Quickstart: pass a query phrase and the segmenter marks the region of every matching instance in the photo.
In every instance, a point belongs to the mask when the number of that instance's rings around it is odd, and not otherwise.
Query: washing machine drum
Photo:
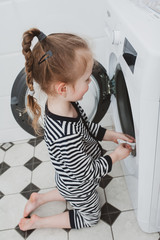
[[[107,111],[110,104],[110,96],[108,87],[109,83],[109,79],[105,69],[99,62],[95,61],[91,77],[91,81],[90,86],[88,91],[80,102],[80,104],[85,111],[87,115],[89,120],[98,123],[103,117]],[[26,111],[26,107],[28,91],[28,88],[26,84],[26,76],[25,71],[23,68],[18,75],[16,79],[12,88],[11,97],[11,108],[15,119],[20,126],[26,131],[36,137],[36,135],[31,125],[32,118],[32,114],[28,111]],[[39,122],[43,129],[43,120],[45,105],[47,98],[46,94],[40,90],[38,84],[35,84],[34,87],[35,91],[35,95],[34,95],[42,110],[42,117]]]

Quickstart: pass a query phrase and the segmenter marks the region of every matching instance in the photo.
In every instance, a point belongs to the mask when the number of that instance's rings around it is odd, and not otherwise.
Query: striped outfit
[[[99,143],[103,138],[106,130],[97,124],[88,122],[86,115],[78,103],[72,103],[78,114],[77,118],[62,117],[51,113],[46,106],[45,113],[45,118],[44,122],[45,126],[45,131],[44,138],[47,145],[52,163],[55,169],[55,178],[57,187],[61,195],[70,203],[73,208],[69,213],[71,228],[75,228],[77,229],[85,227],[90,227],[96,224],[100,218],[100,210],[99,197],[96,189],[100,181],[101,177],[106,175],[111,170],[112,164],[112,160],[108,155],[103,157],[102,154],[102,149]]]

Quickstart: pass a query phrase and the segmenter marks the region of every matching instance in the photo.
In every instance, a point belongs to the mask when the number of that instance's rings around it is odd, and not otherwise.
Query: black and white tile
[[[49,155],[45,144],[42,138],[32,139],[26,141],[1,144],[0,147],[0,225],[0,240],[25,240],[42,240],[46,239],[67,240],[77,240],[81,239],[86,240],[90,239],[95,240],[129,240],[159,240],[159,233],[147,234],[141,231],[137,223],[133,208],[130,200],[121,166],[119,162],[113,165],[113,168],[111,173],[103,178],[98,189],[97,189],[100,196],[100,200],[102,212],[100,222],[95,227],[86,229],[76,230],[73,229],[68,231],[61,229],[38,229],[24,232],[19,229],[18,224],[23,214],[24,207],[32,192],[44,192],[52,190],[56,187],[54,179],[54,169],[50,161]],[[37,215],[46,216],[57,214],[65,211],[71,208],[69,204],[64,202],[51,202],[39,207],[39,208],[34,211]],[[102,142],[102,147],[110,151],[114,150],[116,144],[109,142]]]

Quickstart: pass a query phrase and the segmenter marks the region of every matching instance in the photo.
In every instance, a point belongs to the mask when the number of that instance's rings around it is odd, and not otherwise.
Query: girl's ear
[[[60,82],[56,84],[55,88],[57,93],[60,95],[65,97],[66,96],[67,88],[66,83]]]

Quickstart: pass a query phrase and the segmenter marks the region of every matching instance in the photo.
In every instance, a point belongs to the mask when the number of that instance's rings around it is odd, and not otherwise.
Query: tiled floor
[[[159,240],[159,233],[147,234],[141,231],[137,223],[127,189],[121,166],[119,162],[114,165],[111,173],[102,180],[98,189],[101,201],[102,213],[100,222],[94,227],[85,229],[68,231],[61,229],[40,229],[24,232],[20,231],[18,227],[19,220],[22,216],[24,207],[30,195],[33,191],[42,192],[48,191],[55,188],[54,174],[54,170],[50,161],[49,156],[44,141],[41,139],[34,139],[28,141],[0,144],[0,225],[0,240],[21,240],[25,239],[30,240],[48,240],[52,239],[61,240],[90,240],[88,239],[97,240],[150,240]],[[41,216],[47,216],[65,211],[70,206],[63,202],[54,202],[46,204],[35,211],[35,213]],[[115,148],[115,144],[109,142],[101,144],[109,151],[113,150]]]

